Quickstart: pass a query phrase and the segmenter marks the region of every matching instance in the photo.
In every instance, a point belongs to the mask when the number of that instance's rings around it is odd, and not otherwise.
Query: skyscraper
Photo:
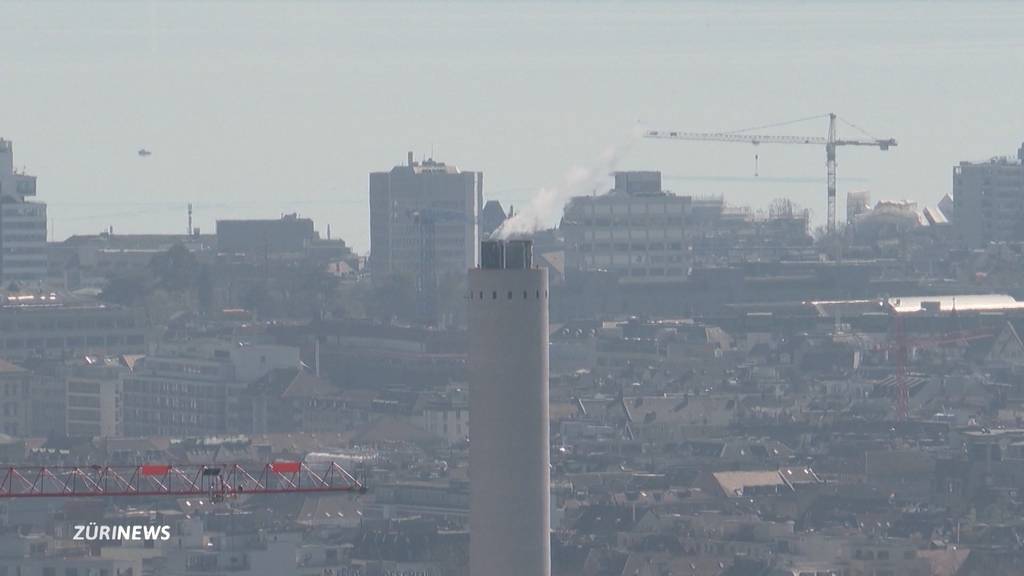
[[[470,576],[549,576],[550,570],[548,339],[548,269],[532,267],[532,244],[527,240],[506,241],[484,241],[481,246],[481,266],[469,272],[468,289],[470,420]]]
[[[32,282],[45,280],[47,269],[46,244],[47,230],[46,204],[34,201],[27,199],[36,195],[36,177],[15,171],[13,159],[13,145],[11,141],[0,139],[0,282]]]
[[[430,273],[440,277],[449,274],[463,275],[467,269],[476,265],[479,236],[479,216],[482,199],[483,173],[460,171],[457,167],[433,160],[415,161],[410,151],[406,165],[396,166],[389,171],[371,173],[369,177],[370,231],[370,271],[377,278],[395,273],[419,274],[425,259],[432,262]]]
[[[954,214],[953,223],[965,244],[971,248],[980,248],[993,241],[1024,241],[1024,145],[1022,145],[1015,158],[1002,157],[994,158],[986,162],[962,162],[954,168],[953,189]]]

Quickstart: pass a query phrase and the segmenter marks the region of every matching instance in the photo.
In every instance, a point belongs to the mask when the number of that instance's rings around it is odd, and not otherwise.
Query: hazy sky
[[[897,137],[900,147],[884,154],[873,149],[841,149],[839,192],[868,187],[875,198],[906,198],[933,203],[949,190],[954,162],[1014,153],[1024,138],[1024,2],[757,2],[415,2],[0,2],[0,135],[15,141],[16,164],[39,176],[39,196],[49,204],[57,239],[113,226],[116,232],[183,232],[186,202],[195,203],[197,224],[208,231],[219,217],[273,217],[296,210],[361,250],[368,249],[367,173],[403,162],[407,149],[485,174],[485,196],[523,205],[537,187],[558,185],[574,166],[592,166],[611,146],[620,151],[619,168],[661,169],[668,187],[683,194],[724,194],[728,201],[766,206],[773,197],[789,195],[824,219],[824,151],[804,146],[759,147],[761,179],[752,180],[755,149],[742,145],[632,140],[635,126],[705,130],[736,129],[835,111],[878,137]],[[824,120],[775,130],[783,133],[824,134]],[[154,152],[146,159],[135,154],[142,146]]]

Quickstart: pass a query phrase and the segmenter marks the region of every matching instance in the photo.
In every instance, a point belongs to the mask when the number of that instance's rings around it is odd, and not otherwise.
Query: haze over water
[[[185,231],[185,203],[195,204],[197,225],[209,232],[218,217],[275,217],[296,210],[361,250],[368,249],[367,173],[403,162],[407,150],[485,173],[485,196],[524,206],[536,188],[558,185],[572,167],[595,164],[611,146],[621,151],[616,169],[662,169],[668,187],[680,194],[724,194],[729,203],[763,205],[786,194],[824,219],[824,152],[816,147],[634,141],[637,121],[650,128],[733,130],[835,111],[877,137],[896,137],[900,147],[888,152],[848,148],[839,150],[840,216],[846,190],[868,188],[875,198],[907,198],[933,204],[951,189],[951,169],[957,161],[1014,153],[1024,138],[1024,3],[1012,2],[729,2],[396,3],[0,2],[0,135],[15,142],[16,164],[39,176],[39,198],[49,203],[56,238],[105,229],[126,233]],[[824,135],[824,120],[767,130],[774,133]],[[154,152],[148,159],[136,155],[141,147]],[[753,179],[755,152],[761,177]],[[843,135],[861,135],[844,125]]]

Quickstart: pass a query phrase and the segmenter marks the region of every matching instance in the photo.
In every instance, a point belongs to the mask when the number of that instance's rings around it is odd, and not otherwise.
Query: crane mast
[[[824,146],[826,153],[827,183],[827,230],[830,236],[836,232],[836,196],[837,148],[841,146],[860,146],[875,147],[884,151],[897,145],[896,139],[890,138],[841,139],[838,135],[837,125],[838,115],[829,112],[827,133],[825,137],[763,134],[751,134],[746,130],[713,133],[658,130],[650,130],[643,135],[647,138],[692,141],[704,141],[746,143],[754,145],[767,144],[813,145]],[[776,125],[785,125],[810,119],[806,118]]]

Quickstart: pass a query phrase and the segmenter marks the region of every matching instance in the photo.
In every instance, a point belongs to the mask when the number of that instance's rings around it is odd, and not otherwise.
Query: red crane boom
[[[365,484],[333,461],[316,470],[299,461],[276,461],[271,463],[245,466],[239,464],[193,465],[150,464],[134,466],[8,466],[0,469],[3,475],[0,481],[0,498],[131,496],[207,496],[218,499],[246,494],[274,494],[328,492],[366,492]]]
[[[911,349],[920,349],[934,348],[952,344],[960,344],[981,339],[992,338],[996,336],[996,328],[960,331],[941,334],[933,338],[915,339],[908,339],[906,334],[902,316],[896,313],[893,318],[893,342],[884,348],[895,352],[896,356],[896,418],[902,421],[909,418],[910,412],[909,402],[910,398],[907,374],[907,365]]]

